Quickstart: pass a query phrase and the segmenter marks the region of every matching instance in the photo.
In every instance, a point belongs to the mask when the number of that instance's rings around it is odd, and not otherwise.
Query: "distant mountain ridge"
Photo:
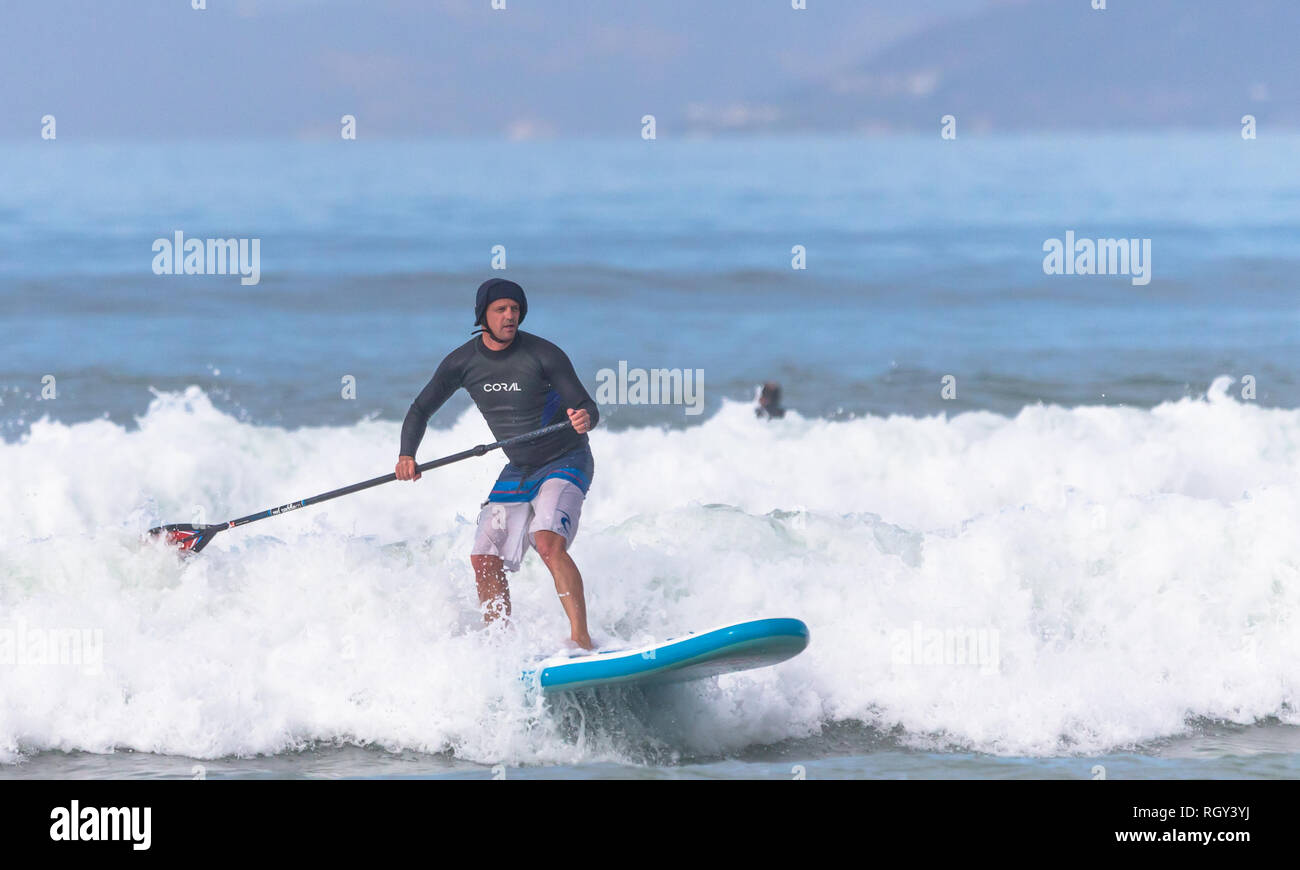
[[[1219,127],[1239,125],[1242,115],[1255,114],[1261,125],[1300,127],[1300,55],[1293,46],[1300,23],[1300,2],[1293,0],[1108,0],[1106,10],[1093,10],[1090,0],[1023,0],[1003,3],[970,18],[948,20],[899,41],[859,65],[765,101],[749,130],[938,130],[941,115],[956,115],[960,130],[1012,130],[1086,128]]]

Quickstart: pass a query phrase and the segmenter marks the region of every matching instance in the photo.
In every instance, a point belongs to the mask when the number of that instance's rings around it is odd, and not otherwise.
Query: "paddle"
[[[150,529],[148,534],[155,537],[165,533],[167,542],[186,552],[199,552],[210,542],[217,532],[356,492],[365,489],[396,480],[396,473],[392,473],[328,492],[219,524],[196,526],[189,524],[170,524]],[[486,445],[479,445],[458,453],[417,465],[415,470],[420,473],[476,456],[481,456],[490,451],[520,443],[568,428],[572,425],[566,420],[531,432]]]

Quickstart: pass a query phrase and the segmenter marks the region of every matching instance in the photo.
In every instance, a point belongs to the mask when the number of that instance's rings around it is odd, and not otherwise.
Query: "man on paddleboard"
[[[482,506],[471,558],[486,622],[511,614],[506,571],[517,571],[530,543],[548,567],[571,625],[571,640],[581,648],[592,649],[586,618],[582,578],[568,551],[577,531],[582,504],[595,470],[586,433],[599,422],[598,408],[580,382],[568,357],[555,344],[518,329],[528,310],[523,289],[515,282],[494,277],[478,287],[475,306],[475,337],[448,354],[410,408],[403,424],[396,473],[398,480],[419,480],[414,456],[430,418],[459,387],[467,390],[498,441],[545,427],[568,416],[571,427],[504,449],[509,460]]]

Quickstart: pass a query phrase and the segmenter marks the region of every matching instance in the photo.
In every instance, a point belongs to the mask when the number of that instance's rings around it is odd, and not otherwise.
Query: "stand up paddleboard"
[[[544,659],[522,673],[524,681],[547,692],[563,691],[619,684],[650,685],[703,679],[711,676],[773,665],[795,656],[807,647],[810,635],[808,627],[800,620],[789,618],[770,618],[728,625],[637,648],[618,649],[587,654],[559,655]]]

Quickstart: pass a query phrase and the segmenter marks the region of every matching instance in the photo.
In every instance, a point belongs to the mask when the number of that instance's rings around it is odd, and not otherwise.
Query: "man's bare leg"
[[[571,640],[584,649],[592,649],[593,645],[588,632],[583,584],[579,569],[567,553],[565,538],[557,533],[546,531],[538,531],[533,536],[535,548],[553,576],[557,593],[571,624]]]
[[[499,557],[490,555],[471,555],[471,562],[474,569],[479,600],[484,609],[484,623],[490,623],[500,618],[508,619],[510,615],[510,606],[509,591],[505,573],[503,560]]]

